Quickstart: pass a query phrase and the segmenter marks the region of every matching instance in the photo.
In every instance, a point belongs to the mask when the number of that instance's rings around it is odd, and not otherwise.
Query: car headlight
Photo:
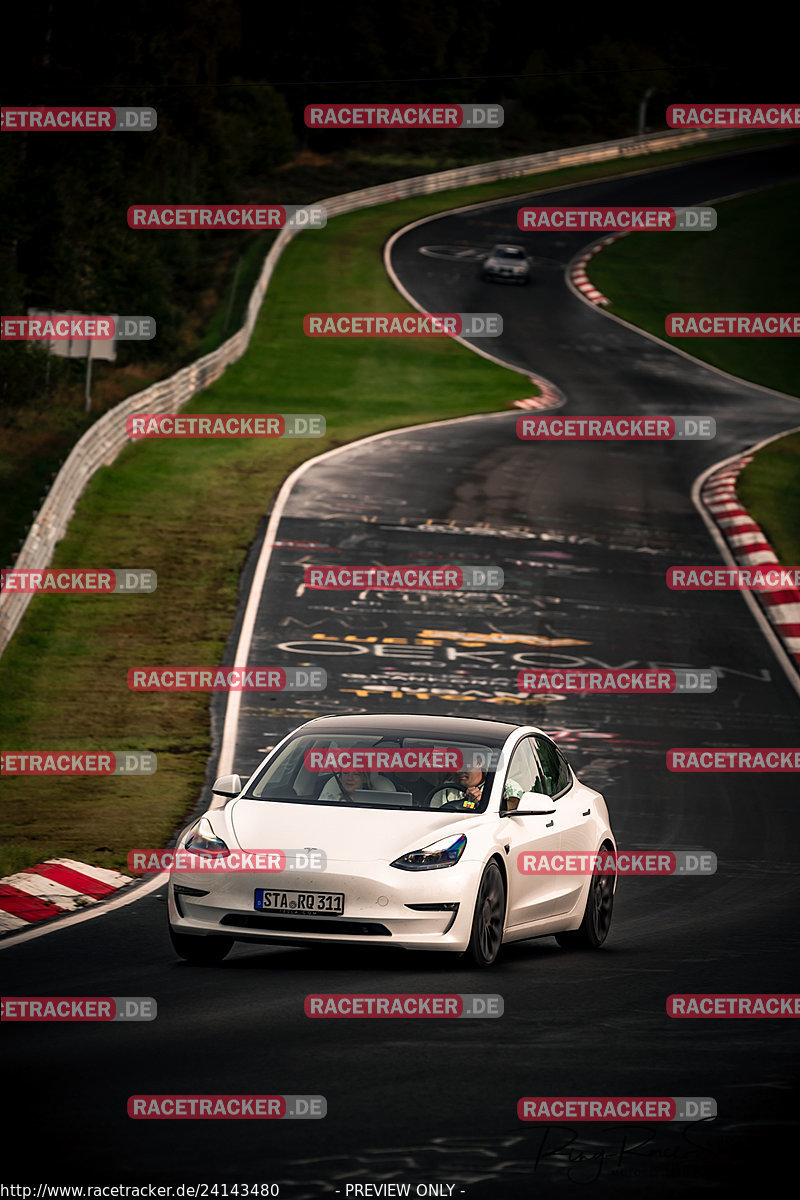
[[[443,868],[453,866],[460,860],[467,843],[466,835],[461,834],[454,838],[452,836],[438,841],[426,847],[412,851],[393,861],[390,865],[403,870],[414,871]]]
[[[194,853],[217,854],[229,854],[229,849],[225,842],[216,835],[208,818],[204,816],[200,820],[196,828],[187,839],[184,848]]]

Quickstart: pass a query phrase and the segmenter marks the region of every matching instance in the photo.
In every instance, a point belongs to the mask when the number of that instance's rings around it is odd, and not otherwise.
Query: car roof
[[[425,737],[449,737],[466,741],[490,739],[499,742],[505,741],[509,736],[525,726],[516,723],[476,718],[393,713],[389,714],[368,714],[325,716],[313,719],[299,727],[295,732],[329,735],[341,734],[344,727],[350,732],[390,734]]]
[[[493,250],[508,249],[524,252],[524,247],[518,244],[504,243],[498,243],[493,246]]]

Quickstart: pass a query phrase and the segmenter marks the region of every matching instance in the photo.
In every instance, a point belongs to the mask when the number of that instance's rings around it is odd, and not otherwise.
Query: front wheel
[[[597,949],[605,942],[610,929],[613,911],[615,874],[611,873],[593,876],[590,886],[582,923],[577,930],[556,934],[556,940],[561,947],[567,949]]]
[[[505,912],[505,889],[501,872],[496,862],[490,862],[485,869],[479,885],[470,940],[467,953],[473,964],[479,967],[488,967],[494,963],[499,953],[502,943]]]
[[[170,936],[173,947],[178,956],[190,963],[198,965],[214,965],[222,961],[232,948],[234,944],[234,938],[219,936],[197,936],[187,935],[176,931],[170,926]]]

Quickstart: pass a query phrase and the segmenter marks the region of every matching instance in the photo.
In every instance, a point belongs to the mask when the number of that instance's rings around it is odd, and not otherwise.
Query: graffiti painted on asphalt
[[[537,652],[533,648],[508,653],[516,645],[544,648],[568,645],[589,645],[585,640],[569,638],[550,638],[537,635],[485,633],[426,629],[408,637],[390,637],[346,635],[342,638],[317,632],[308,639],[280,642],[276,648],[286,653],[300,655],[315,660],[320,657],[366,657],[397,660],[430,668],[451,663],[462,663],[467,668],[476,666],[493,671],[512,670],[512,664],[548,669],[654,670],[663,669],[692,669],[692,664],[651,659],[631,659],[620,662],[608,662],[595,656]],[[755,672],[715,664],[710,667],[721,680],[729,676],[737,676],[763,683],[771,683],[770,670],[762,668]]]

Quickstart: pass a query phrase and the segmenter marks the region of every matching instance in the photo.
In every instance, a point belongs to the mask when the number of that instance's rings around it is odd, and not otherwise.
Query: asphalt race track
[[[488,973],[422,954],[238,946],[218,969],[192,967],[175,959],[167,938],[164,890],[102,917],[3,950],[0,965],[15,994],[154,996],[160,1011],[152,1024],[21,1024],[8,1032],[14,1109],[2,1126],[9,1145],[36,1127],[51,1176],[60,1181],[178,1182],[200,1180],[277,1182],[293,1200],[344,1193],[347,1183],[404,1181],[454,1184],[454,1197],[713,1195],[791,1154],[798,1100],[797,1029],[791,1020],[671,1020],[664,1005],[671,992],[799,992],[796,848],[800,834],[796,781],[791,775],[673,775],[664,767],[667,748],[696,745],[788,746],[797,742],[800,700],[738,593],[671,593],[664,583],[668,566],[720,560],[689,494],[703,468],[800,421],[800,402],[730,380],[607,318],[569,292],[562,268],[593,235],[519,234],[514,200],[420,224],[396,241],[391,262],[404,287],[430,311],[500,311],[506,332],[483,346],[507,362],[545,375],[567,394],[566,414],[712,415],[718,437],[697,442],[534,444],[515,439],[516,411],[439,424],[350,447],[305,472],[285,508],[260,606],[251,664],[324,665],[329,689],[318,696],[244,696],[235,765],[244,777],[291,726],[320,713],[409,711],[487,716],[537,724],[555,735],[579,772],[606,795],[620,848],[709,849],[719,856],[713,877],[622,879],[610,939],[598,955],[572,956],[550,939],[513,945]],[[695,204],[798,176],[800,156],[796,148],[742,154],[539,195],[536,203]],[[519,697],[515,675],[525,666],[650,664],[715,668],[718,691],[694,696]],[[303,591],[302,566],[329,563],[499,564],[506,584],[498,594],[406,594]],[[303,1015],[303,997],[311,992],[500,992],[506,1015],[498,1020],[315,1023]],[[718,1100],[718,1120],[700,1126],[522,1125],[515,1113],[522,1096],[710,1096]],[[322,1093],[329,1103],[325,1121],[233,1122],[210,1130],[201,1122],[132,1121],[125,1110],[132,1093]],[[420,254],[428,244],[484,249],[499,240],[522,242],[541,260],[527,289],[481,283],[476,261]]]

